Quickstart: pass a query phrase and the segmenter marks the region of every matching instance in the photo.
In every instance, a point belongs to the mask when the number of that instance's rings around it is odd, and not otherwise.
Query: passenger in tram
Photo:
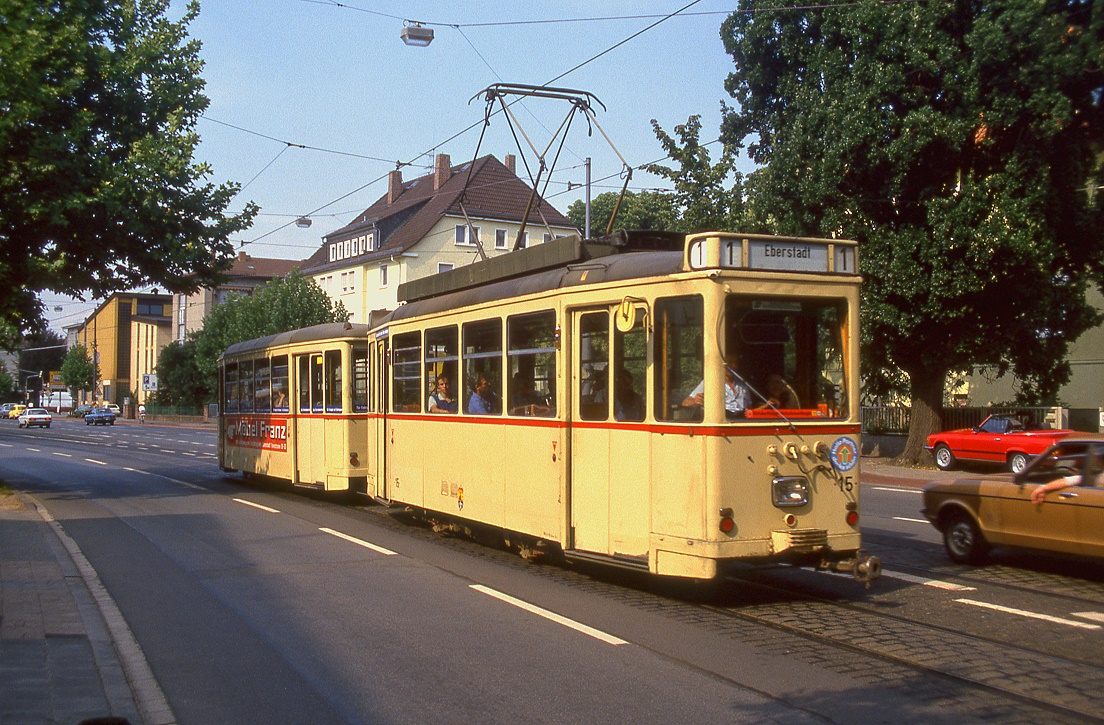
[[[632,373],[626,369],[620,368],[616,371],[614,403],[615,419],[619,421],[643,421],[645,417],[645,408],[644,399],[635,391]]]
[[[275,411],[286,411],[288,408],[288,400],[284,390],[281,388],[274,388],[274,396],[272,408]]]
[[[781,375],[776,373],[769,376],[767,386],[767,400],[758,408],[796,409],[800,407],[797,395]]]
[[[748,388],[739,378],[738,373],[737,360],[735,356],[729,356],[725,363],[725,378],[724,405],[727,419],[733,419],[742,418],[750,403],[750,394]],[[691,408],[701,408],[704,404],[704,379],[697,386],[681,403],[682,407]]]
[[[434,392],[430,394],[427,406],[428,412],[433,413],[458,413],[458,404],[456,399],[451,395],[449,377],[442,375],[436,378]]]
[[[509,399],[510,415],[548,416],[551,412],[551,408],[547,405],[547,400],[536,391],[533,378],[520,371],[514,374],[512,381],[512,392]]]
[[[486,373],[478,373],[474,379],[473,392],[468,402],[467,413],[481,415],[498,415],[501,411],[501,403],[499,397],[493,390],[492,384]]]

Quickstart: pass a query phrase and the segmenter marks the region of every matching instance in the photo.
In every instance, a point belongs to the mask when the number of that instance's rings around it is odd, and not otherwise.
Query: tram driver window
[[[311,409],[310,404],[310,366],[309,355],[298,356],[298,383],[297,387],[298,393],[298,409],[300,413],[309,413]]]
[[[394,336],[392,351],[392,396],[394,412],[421,412],[421,332],[412,332]]]
[[[556,363],[555,334],[556,320],[554,310],[532,314],[512,316],[507,319],[508,374],[507,408],[510,415],[549,417],[556,415]]]
[[[700,418],[702,411],[683,407],[682,402],[704,378],[704,312],[703,299],[699,296],[659,298],[654,305],[655,355],[654,402],[654,414],[657,420],[676,421],[690,421]]]
[[[463,357],[465,385],[462,396],[464,412],[468,414],[487,415],[501,415],[502,365],[502,325],[499,319],[464,324],[463,329]]]
[[[730,295],[726,302],[726,350],[740,357],[740,373],[751,392],[751,405],[747,412],[747,418],[794,417],[815,418],[847,416],[847,397],[843,344],[846,320],[846,303],[838,300],[801,300]]]
[[[456,325],[428,330],[425,334],[425,387],[427,400],[426,405],[427,412],[447,414],[458,412],[459,382],[457,378],[458,352],[458,331]]]
[[[324,406],[323,393],[324,385],[323,358],[322,354],[312,354],[309,356],[310,362],[310,383],[311,405],[311,412],[316,413],[320,413],[324,412]]]
[[[238,385],[238,368],[236,363],[230,363],[225,366],[224,377],[224,392],[225,396],[224,405],[224,410],[229,413],[235,413],[240,411],[240,401]]]

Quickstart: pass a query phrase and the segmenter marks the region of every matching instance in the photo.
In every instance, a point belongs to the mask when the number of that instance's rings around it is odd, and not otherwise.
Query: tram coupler
[[[850,573],[859,581],[864,582],[868,588],[872,581],[881,575],[881,562],[879,557],[867,554],[864,550],[858,550],[853,558],[834,561],[824,561],[819,568],[841,573]]]

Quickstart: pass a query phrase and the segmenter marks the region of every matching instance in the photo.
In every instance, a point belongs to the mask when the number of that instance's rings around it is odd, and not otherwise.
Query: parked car
[[[18,418],[18,426],[21,428],[29,428],[33,426],[37,426],[49,428],[52,421],[52,416],[46,409],[40,408],[29,408],[22,413]]]
[[[105,403],[103,407],[108,409],[118,417],[122,414],[121,408],[117,404],[108,402],[110,403]]]
[[[1024,470],[1031,457],[1042,452],[1055,442],[1076,432],[1068,429],[1028,430],[1019,419],[1008,415],[998,414],[987,417],[979,426],[936,433],[928,436],[925,448],[932,451],[936,466],[942,470],[952,470],[959,459],[1004,464],[1014,474]]]
[[[116,418],[115,413],[108,408],[94,408],[85,414],[84,419],[86,425],[114,425]]]
[[[16,419],[26,410],[27,406],[22,404],[13,404],[9,409],[6,417],[9,419]]]
[[[12,407],[17,404],[13,403],[4,403],[0,405],[0,417],[6,418]]]
[[[1062,439],[1038,456],[1020,473],[1010,476],[971,478],[948,482],[931,482],[923,490],[923,514],[942,533],[946,550],[951,559],[960,563],[980,564],[991,547],[1013,547],[1104,558],[1104,474],[1104,435],[1076,434]],[[1035,495],[1042,500],[1034,502],[1031,494],[1048,482],[1050,487]]]
[[[85,414],[92,410],[92,405],[82,404],[74,408],[69,414],[72,417],[78,417],[83,418]]]

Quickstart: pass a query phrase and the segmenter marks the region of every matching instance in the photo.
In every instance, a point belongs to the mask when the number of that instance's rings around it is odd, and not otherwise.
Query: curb
[[[126,683],[145,725],[175,725],[176,719],[137,641],[117,606],[95,571],[76,543],[63,529],[40,501],[28,494],[23,494],[32,502],[38,514],[50,527],[65,550],[106,625],[109,643],[113,644],[122,672],[117,672],[115,664],[94,650],[96,660],[112,710],[126,709],[125,697],[121,691]]]

